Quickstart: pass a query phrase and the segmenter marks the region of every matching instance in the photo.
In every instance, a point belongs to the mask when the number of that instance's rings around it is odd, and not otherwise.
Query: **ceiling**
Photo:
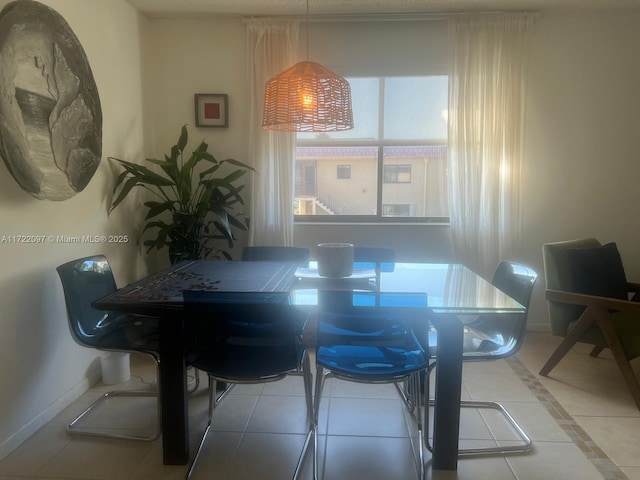
[[[314,15],[338,15],[412,13],[512,10],[587,9],[607,9],[640,8],[640,0],[309,0],[309,14]],[[213,15],[236,16],[264,16],[305,15],[308,0],[125,0],[148,17],[167,17]]]

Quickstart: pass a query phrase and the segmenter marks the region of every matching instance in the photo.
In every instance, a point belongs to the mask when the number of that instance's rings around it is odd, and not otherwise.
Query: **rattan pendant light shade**
[[[295,132],[327,132],[348,130],[353,128],[353,117],[350,85],[346,80],[315,62],[303,61],[270,79],[266,85],[263,121],[263,128],[273,130]]]

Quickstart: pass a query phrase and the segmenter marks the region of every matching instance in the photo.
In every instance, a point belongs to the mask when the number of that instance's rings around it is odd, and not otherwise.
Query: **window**
[[[407,165],[384,165],[384,183],[411,183],[411,164]]]
[[[421,77],[362,77],[348,78],[351,85],[355,128],[349,132],[297,133],[294,211],[296,221],[369,222],[391,222],[395,221],[424,222],[448,221],[447,186],[447,110],[448,78],[444,76],[425,76]]]
[[[350,179],[351,177],[351,166],[349,165],[338,165],[337,168],[337,179]]]

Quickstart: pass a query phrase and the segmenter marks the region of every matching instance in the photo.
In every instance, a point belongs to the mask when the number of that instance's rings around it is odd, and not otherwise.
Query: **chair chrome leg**
[[[306,352],[303,355],[302,365],[303,369],[303,380],[305,392],[305,396],[307,407],[307,416],[308,430],[304,445],[295,469],[293,479],[297,480],[302,470],[302,466],[307,455],[310,444],[314,441],[314,451],[315,448],[317,424],[314,413],[313,404],[313,378],[311,370],[310,360]],[[315,471],[315,461],[314,463],[314,480],[318,477]]]
[[[424,424],[424,444],[428,451],[431,452],[433,451],[433,447],[429,441],[430,423],[429,416],[429,407],[431,403],[430,396],[430,376],[431,372],[437,363],[433,362],[427,368],[425,381],[424,388],[424,408],[423,412]]]
[[[317,365],[316,370],[315,386],[313,410],[313,479],[316,480],[319,478],[318,445],[318,434],[319,412],[320,401],[325,379],[325,375],[323,367]]]
[[[225,385],[227,385],[225,389],[216,397],[215,398],[214,407],[217,407],[231,391],[234,387],[236,385],[232,383],[228,383]],[[217,391],[213,394],[217,393]],[[217,381],[216,384],[217,386]]]
[[[123,439],[142,441],[155,441],[161,434],[161,411],[160,398],[157,392],[160,388],[159,380],[159,360],[156,355],[150,354],[154,360],[156,367],[157,391],[141,390],[116,390],[105,393],[94,402],[75,418],[66,426],[66,430],[69,434],[73,435],[97,437]],[[78,427],[79,422],[101,403],[111,397],[157,397],[157,427],[154,433],[150,435],[121,434],[119,433],[104,433]]]
[[[216,397],[217,389],[217,380],[209,375],[208,378],[208,422],[195,454],[189,464],[186,475],[186,480],[189,480],[196,464],[203,446],[204,446],[212,424],[213,412],[219,402],[220,397],[231,388],[232,384],[228,386],[222,394],[218,397]]]
[[[161,432],[159,423],[156,431],[151,435],[142,435],[98,432],[80,428],[77,424],[95,408],[100,404],[110,398],[115,397],[158,397],[157,393],[152,391],[118,390],[105,393],[68,424],[66,428],[67,432],[73,435],[100,437],[123,439],[143,441],[152,441],[160,437]]]
[[[420,406],[424,396],[424,385],[421,391],[420,385],[425,381],[426,377],[423,372],[417,372],[415,375],[415,390],[414,388],[415,395],[413,405],[418,407],[415,409],[418,425],[418,442],[419,446],[418,451],[418,476],[419,480],[424,480],[425,476],[424,449],[424,423],[421,414]]]
[[[414,416],[416,422],[417,432],[417,452],[412,444],[414,451],[414,461],[418,480],[424,480],[424,433],[421,409],[419,407],[421,403],[420,381],[420,372],[416,372],[409,377],[404,383],[405,389],[409,403],[412,407],[409,412]]]
[[[459,449],[459,456],[470,456],[494,454],[498,455],[519,452],[526,452],[531,450],[533,442],[529,436],[515,420],[505,407],[499,403],[490,401],[461,401],[461,407],[474,408],[488,408],[497,410],[501,412],[507,421],[517,433],[523,444],[508,446],[501,446],[489,448],[477,449]]]
[[[302,470],[302,466],[307,453],[311,442],[315,442],[315,428],[312,428],[307,434],[303,448],[302,452],[298,460],[293,476],[293,480],[297,480]],[[316,475],[314,472],[314,480],[316,479]]]
[[[461,456],[502,455],[512,453],[522,453],[530,451],[533,443],[532,440],[520,425],[516,421],[503,405],[497,402],[487,401],[475,401],[463,400],[460,404],[460,408],[488,408],[497,410],[502,413],[507,422],[512,426],[522,443],[515,445],[479,448],[459,449],[457,454]],[[427,449],[432,453],[433,447],[429,440],[429,406],[433,406],[435,402],[429,399],[429,379],[430,373],[436,365],[434,361],[427,370],[427,376],[425,380],[425,404],[424,408],[425,426],[424,442]]]
[[[311,362],[307,353],[305,351],[302,362],[303,372],[303,381],[305,392],[305,397],[307,408],[307,420],[310,427],[316,424],[316,419],[314,414],[313,383],[313,375],[311,369]]]
[[[409,412],[413,412],[415,407],[415,403],[411,397],[411,393],[408,380],[403,382],[399,382],[394,384],[396,388],[407,408]]]

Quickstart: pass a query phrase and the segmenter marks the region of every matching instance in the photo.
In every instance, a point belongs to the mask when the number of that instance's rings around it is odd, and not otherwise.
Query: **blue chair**
[[[371,292],[324,291],[319,301],[320,306],[318,318],[316,353],[316,375],[313,430],[314,438],[314,478],[318,477],[318,450],[317,430],[319,409],[325,378],[329,376],[353,382],[379,384],[409,381],[412,386],[410,391],[418,393],[419,376],[428,366],[428,356],[416,338],[409,324],[417,318],[426,318],[427,312],[426,296],[419,294],[383,294]],[[416,470],[420,479],[424,478],[424,466],[421,409],[415,409],[419,448],[416,455]]]
[[[310,254],[308,248],[299,247],[277,246],[252,246],[243,248],[241,259],[243,261],[290,261],[295,262],[302,267],[308,267]]]
[[[393,271],[395,266],[395,251],[389,248],[371,247],[366,247],[354,246],[354,267],[362,269],[375,269],[377,273]]]
[[[302,373],[307,407],[307,421],[312,424],[312,376],[308,357],[302,344],[301,331],[307,316],[290,305],[288,293],[192,291],[184,291],[184,300],[186,319],[185,325],[186,343],[185,351],[188,363],[207,373],[209,378],[209,404],[208,423],[196,453],[188,469],[186,479],[190,478],[211,428],[214,409],[218,403],[216,399],[216,385],[218,381],[233,384],[274,382],[290,374]],[[312,436],[310,430],[293,477],[297,478]]]
[[[82,346],[106,351],[137,352],[146,354],[153,357],[157,371],[159,364],[159,326],[156,318],[102,311],[92,308],[91,303],[95,300],[116,291],[116,284],[109,263],[104,255],[97,255],[73,260],[57,267],[63,288],[70,331],[73,339]],[[155,432],[150,435],[100,432],[94,429],[82,428],[78,424],[89,415],[99,404],[112,397],[159,396],[153,391],[116,390],[106,393],[67,425],[67,431],[72,434],[150,441],[156,439],[160,434],[160,411],[158,407],[158,423]]]
[[[537,278],[536,272],[526,266],[508,261],[500,261],[491,283],[525,307],[525,313],[512,315],[481,315],[469,323],[464,323],[463,361],[485,361],[503,359],[516,354],[524,342],[526,331],[528,309],[532,292]],[[483,448],[459,449],[459,456],[493,455],[529,451],[532,447],[532,440],[501,403],[490,401],[466,401],[461,401],[461,407],[494,409],[501,413],[520,439],[520,444]],[[433,359],[437,352],[437,332],[432,329],[429,333],[429,349]],[[430,363],[425,384],[426,398],[429,398],[429,375],[436,366],[437,362]],[[432,448],[428,440],[429,424],[428,411],[425,411],[426,446],[431,452]],[[434,402],[425,402],[425,409]]]

